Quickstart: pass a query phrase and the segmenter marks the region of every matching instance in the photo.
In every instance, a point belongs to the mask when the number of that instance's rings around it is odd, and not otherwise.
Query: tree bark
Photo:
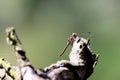
[[[60,55],[61,56],[65,51],[69,45],[70,44],[72,44],[73,45],[69,56],[70,60],[62,60],[50,65],[51,66],[41,69],[35,70],[33,64],[32,66],[28,58],[24,49],[23,48],[21,41],[20,41],[14,28],[12,27],[9,28],[8,27],[6,31],[7,35],[7,43],[12,46],[13,46],[17,60],[18,65],[16,66],[12,66],[10,62],[9,62],[4,58],[0,58],[0,80],[86,80],[90,77],[93,72],[98,60],[98,55],[93,53],[90,47],[89,43],[89,39],[87,39],[80,37],[75,33],[72,33],[68,39],[66,46],[63,51]]]

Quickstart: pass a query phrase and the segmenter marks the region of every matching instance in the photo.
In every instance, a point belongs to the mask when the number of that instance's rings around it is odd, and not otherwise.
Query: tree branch
[[[60,56],[64,54],[65,51],[70,44],[72,44],[72,48],[69,57],[70,60],[63,60],[59,61],[56,63],[52,64],[48,67],[41,69],[35,70],[33,64],[32,66],[28,58],[24,49],[23,48],[21,41],[20,41],[14,28],[12,27],[6,29],[7,37],[7,43],[12,46],[13,46],[17,60],[18,65],[17,66],[13,66],[4,58],[0,58],[0,73],[3,73],[1,74],[0,75],[0,80],[87,80],[88,78],[93,72],[98,60],[98,55],[93,53],[90,47],[89,43],[89,39],[87,39],[80,37],[75,33],[72,33],[68,39],[66,46],[60,55]]]

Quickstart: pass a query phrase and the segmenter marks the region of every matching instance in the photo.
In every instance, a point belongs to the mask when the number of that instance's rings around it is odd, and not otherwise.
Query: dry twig
[[[89,43],[89,40],[78,36],[77,35],[76,33],[72,33],[68,39],[66,46],[60,55],[60,56],[63,55],[63,54],[69,45],[72,44],[72,48],[69,57],[70,60],[63,60],[59,61],[56,63],[50,65],[50,66],[43,69],[34,70],[34,66],[32,66],[28,58],[27,58],[25,50],[24,50],[21,42],[18,37],[14,28],[12,27],[6,29],[7,37],[7,43],[14,47],[15,53],[17,60],[18,66],[13,66],[4,58],[0,58],[0,73],[2,72],[2,74],[0,74],[0,78],[2,80],[87,80],[87,79],[93,72],[93,71],[98,59],[98,55],[95,54],[91,51]]]

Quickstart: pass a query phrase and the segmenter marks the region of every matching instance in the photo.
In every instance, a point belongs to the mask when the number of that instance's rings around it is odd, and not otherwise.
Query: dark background
[[[5,28],[8,27],[13,26],[15,27],[20,38],[23,43],[24,47],[27,52],[27,56],[29,57],[31,62],[35,67],[37,69],[41,67],[45,67],[51,65],[49,64],[54,63],[58,60],[64,59],[68,59],[68,55],[70,51],[71,47],[70,47],[62,57],[58,57],[58,55],[65,46],[68,37],[72,32],[76,32],[79,36],[82,36],[88,38],[88,37],[91,39],[90,44],[91,42],[91,47],[94,52],[100,54],[100,56],[98,64],[95,69],[94,74],[87,80],[120,80],[120,48],[120,35],[119,37],[120,31],[120,1],[118,0],[0,0],[0,57],[5,57],[14,65],[16,65],[16,60],[12,47],[11,47],[6,44],[5,37],[6,39]]]

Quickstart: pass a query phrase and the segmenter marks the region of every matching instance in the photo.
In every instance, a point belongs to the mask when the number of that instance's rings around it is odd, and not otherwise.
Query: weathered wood
[[[7,35],[7,43],[14,47],[15,53],[17,60],[18,65],[17,66],[13,66],[4,58],[0,58],[0,73],[3,73],[1,74],[0,75],[0,80],[87,80],[89,76],[93,73],[95,67],[98,60],[98,55],[93,53],[90,47],[89,43],[89,39],[87,39],[77,36],[77,34],[76,33],[72,33],[68,39],[66,46],[60,55],[60,56],[64,54],[65,51],[70,44],[72,44],[72,48],[69,57],[70,60],[63,60],[59,61],[56,63],[52,64],[48,67],[41,69],[35,70],[33,64],[32,66],[28,58],[24,49],[23,48],[21,41],[20,41],[14,28],[12,27],[9,28],[8,27],[6,31]]]

